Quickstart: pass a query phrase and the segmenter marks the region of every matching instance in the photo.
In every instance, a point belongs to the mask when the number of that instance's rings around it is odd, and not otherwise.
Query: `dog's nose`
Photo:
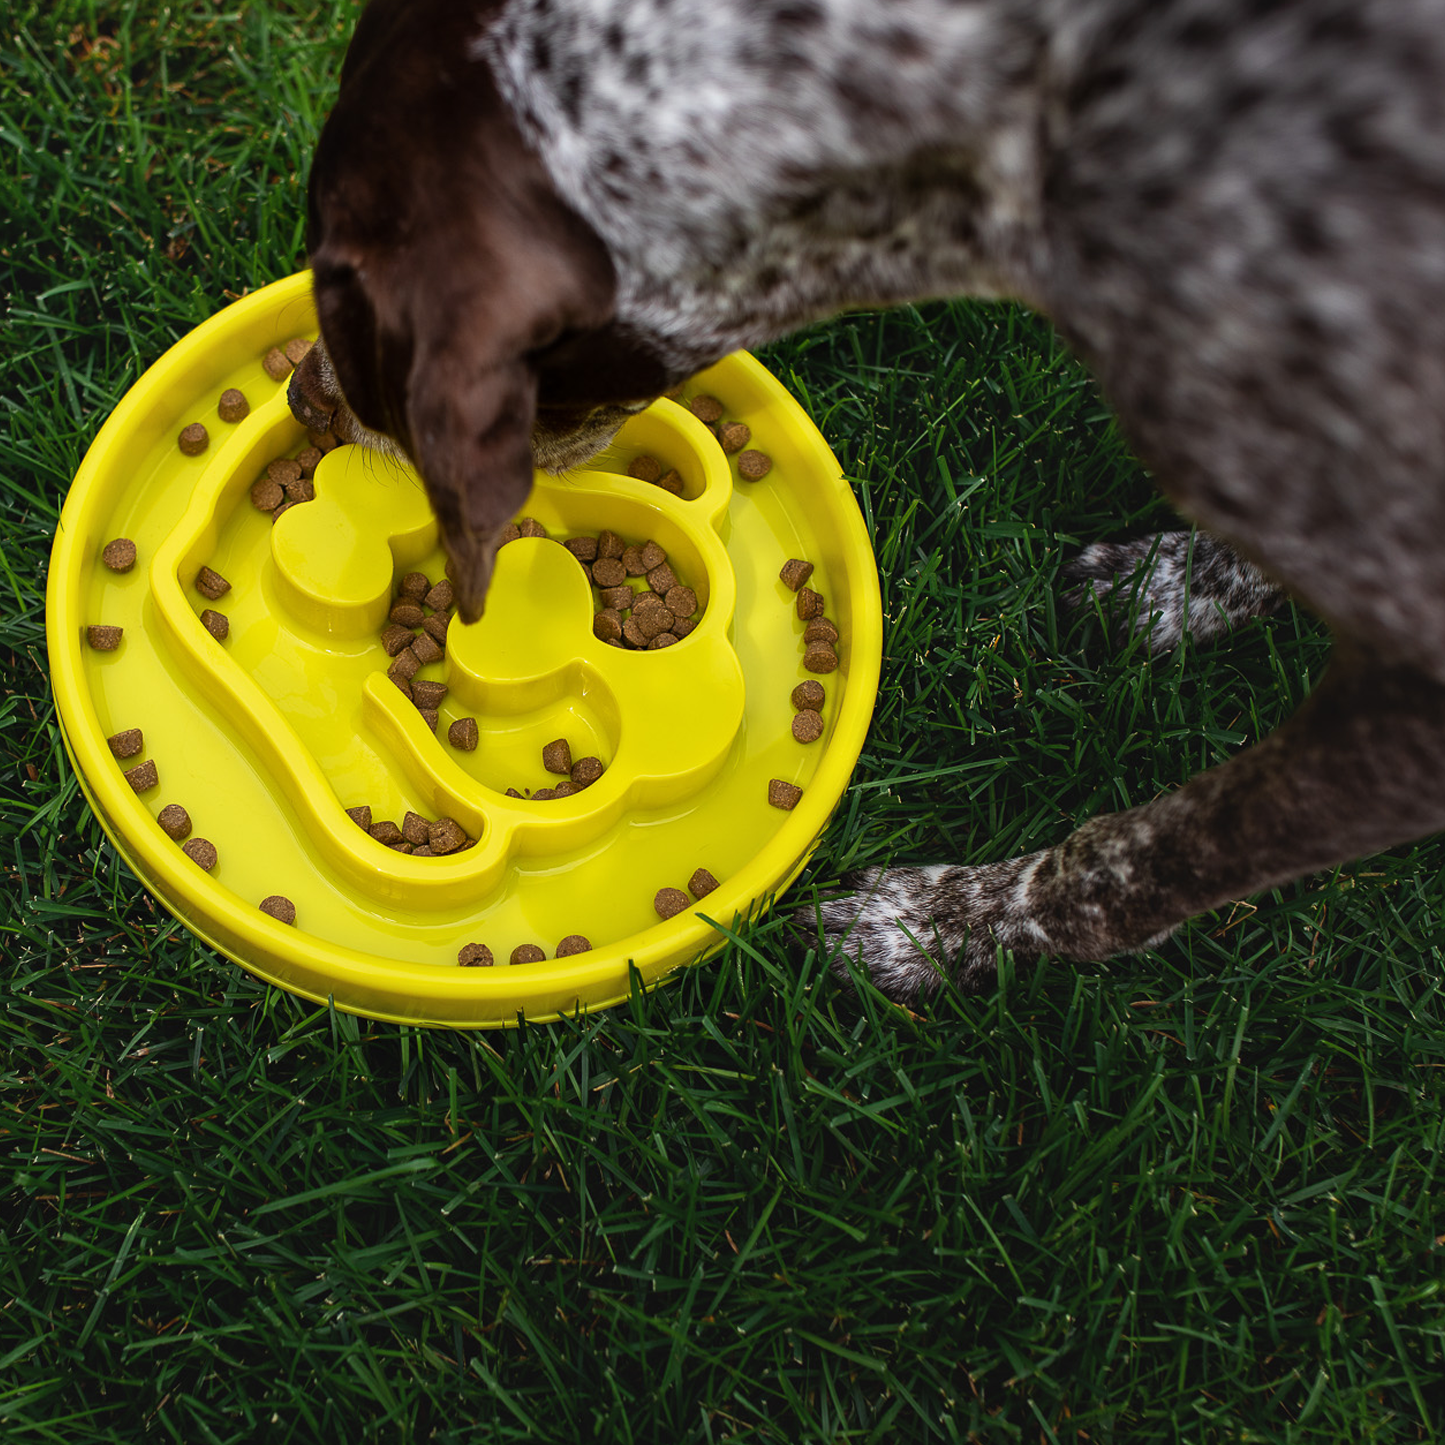
[[[292,374],[288,385],[287,400],[294,417],[310,430],[324,432],[329,431],[335,408],[324,408],[313,402],[308,393],[308,379],[307,364],[309,354]]]

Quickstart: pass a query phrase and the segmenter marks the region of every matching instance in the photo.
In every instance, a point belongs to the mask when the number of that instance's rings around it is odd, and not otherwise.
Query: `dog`
[[[295,414],[346,439],[398,446],[414,461],[434,501],[464,617],[481,612],[499,528],[523,506],[536,465],[560,470],[592,455],[636,409],[708,363],[845,309],[955,294],[1018,298],[1044,313],[1094,372],[1136,452],[1198,532],[1088,548],[1074,570],[1084,592],[1140,585],[1152,648],[1231,625],[1291,595],[1326,620],[1337,644],[1329,668],[1299,712],[1271,737],[1143,807],[1092,819],[1052,848],[989,865],[882,869],[822,908],[817,928],[835,971],[856,955],[888,996],[913,1003],[949,980],[968,990],[988,985],[1004,948],[1020,959],[1098,960],[1160,941],[1186,918],[1263,888],[1445,828],[1445,0],[564,0],[373,0],[360,19],[309,177],[309,242],[322,339],[292,380]]]

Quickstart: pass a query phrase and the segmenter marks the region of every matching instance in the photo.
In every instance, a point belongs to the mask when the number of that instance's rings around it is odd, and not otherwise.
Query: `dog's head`
[[[291,379],[290,402],[299,420],[346,440],[394,440],[422,474],[438,518],[464,620],[481,614],[499,530],[523,506],[535,464],[554,471],[580,463],[600,449],[625,419],[672,383],[655,350],[614,320],[615,275],[603,241],[558,198],[541,164],[525,145],[483,61],[467,58],[482,6],[446,0],[374,0],[362,16],[343,68],[338,102],[321,135],[310,176],[308,236],[321,338]]]

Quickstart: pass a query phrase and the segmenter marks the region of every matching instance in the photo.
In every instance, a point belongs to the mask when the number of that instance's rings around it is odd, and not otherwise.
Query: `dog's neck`
[[[476,46],[565,201],[598,232],[619,264],[618,312],[673,348],[669,361],[677,373],[849,306],[878,305],[961,292],[1031,296],[1037,259],[1043,54],[1033,5],[942,5],[933,0],[815,4],[812,0],[752,0],[746,5],[705,6],[700,0],[510,0]]]

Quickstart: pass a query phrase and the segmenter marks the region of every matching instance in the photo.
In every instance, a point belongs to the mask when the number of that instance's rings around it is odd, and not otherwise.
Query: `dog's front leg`
[[[969,991],[988,986],[1001,947],[1020,957],[1098,960],[1160,940],[1189,916],[1292,878],[1445,828],[1445,687],[1412,669],[1389,666],[1342,649],[1314,694],[1285,726],[1252,749],[1144,806],[1091,820],[1056,847],[994,865],[876,870],[858,879],[858,894],[821,905],[821,937],[835,972],[847,976],[841,955],[860,959],[883,992],[905,1003],[927,997],[947,978]]]

